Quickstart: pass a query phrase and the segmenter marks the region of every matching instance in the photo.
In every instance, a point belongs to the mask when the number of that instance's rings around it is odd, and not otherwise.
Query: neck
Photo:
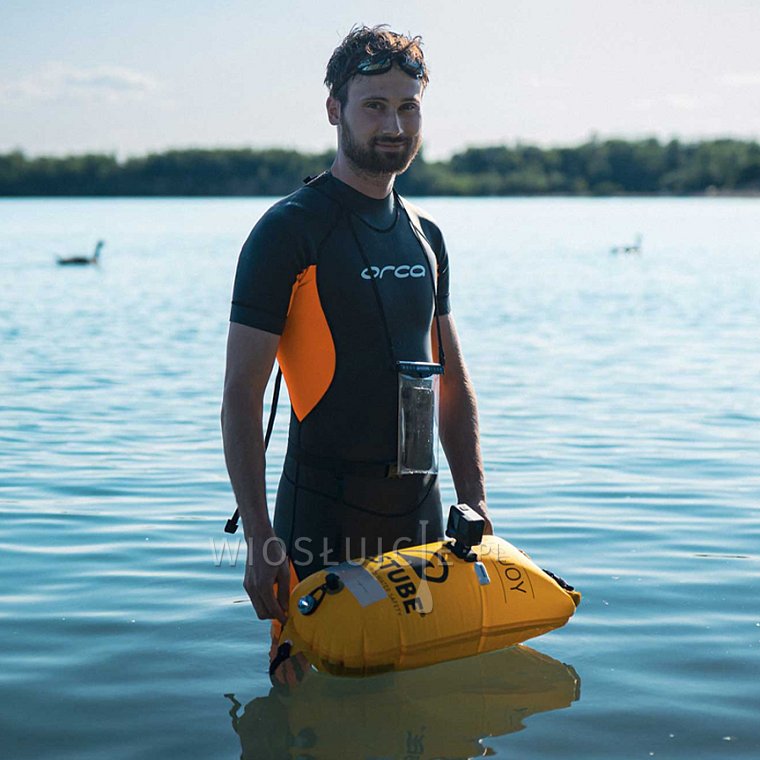
[[[360,170],[350,162],[344,154],[339,150],[331,167],[331,173],[338,179],[358,191],[371,198],[384,199],[392,192],[395,179],[395,173],[379,174],[371,174]]]

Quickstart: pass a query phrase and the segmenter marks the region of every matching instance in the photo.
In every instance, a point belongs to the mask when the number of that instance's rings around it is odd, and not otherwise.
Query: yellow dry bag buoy
[[[351,561],[315,573],[298,584],[290,595],[291,615],[281,634],[279,659],[301,651],[317,670],[346,675],[363,675],[378,672],[414,668],[511,646],[564,625],[579,605],[581,595],[562,580],[538,567],[528,556],[503,539],[482,535],[484,521],[472,510],[462,504],[452,508],[446,533],[456,540],[398,550],[378,557]]]

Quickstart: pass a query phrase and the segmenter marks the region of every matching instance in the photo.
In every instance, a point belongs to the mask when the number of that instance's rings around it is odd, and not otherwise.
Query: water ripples
[[[756,757],[760,752],[755,710],[760,702],[760,607],[756,588],[760,558],[760,281],[754,276],[760,227],[757,201],[436,200],[426,204],[443,225],[452,259],[454,312],[478,394],[491,508],[497,531],[582,590],[585,600],[569,626],[534,641],[541,654],[516,649],[504,659],[476,658],[463,666],[345,684],[321,678],[300,696],[270,694],[265,669],[269,625],[256,619],[240,585],[246,544],[220,530],[233,505],[221,448],[219,417],[228,305],[237,248],[268,201],[4,201],[0,206],[0,254],[11,283],[0,306],[0,622],[3,749],[17,759],[51,752],[62,758],[239,756],[286,757],[297,751],[336,758],[358,736],[368,756],[392,756],[393,725],[413,734],[422,724],[458,758],[486,750],[498,757]],[[108,244],[100,270],[60,271],[52,263],[94,219]],[[281,411],[268,459],[268,489],[272,498],[285,445],[287,414]],[[610,257],[608,247],[634,226],[645,234],[642,258]],[[342,715],[352,730],[338,737],[309,716]],[[455,500],[449,474],[441,475],[445,499]],[[373,710],[388,717],[384,734],[372,721]],[[457,712],[472,701],[481,707],[459,721]]]

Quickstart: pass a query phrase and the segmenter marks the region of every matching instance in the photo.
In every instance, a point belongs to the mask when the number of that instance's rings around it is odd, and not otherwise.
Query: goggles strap
[[[350,79],[357,75],[369,76],[382,74],[390,71],[394,63],[397,63],[400,69],[409,76],[419,80],[423,77],[424,63],[411,57],[405,52],[398,51],[390,54],[379,54],[373,57],[366,58],[358,62],[351,72],[343,78],[338,86],[334,87],[332,91],[336,93],[347,84]]]

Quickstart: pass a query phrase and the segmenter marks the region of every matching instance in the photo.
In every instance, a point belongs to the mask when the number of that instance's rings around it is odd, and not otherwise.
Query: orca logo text
[[[361,277],[366,280],[377,279],[382,279],[385,274],[389,272],[398,279],[415,278],[422,278],[426,276],[426,268],[421,264],[415,265],[402,265],[396,266],[388,265],[381,268],[374,266],[364,269],[361,273]]]

